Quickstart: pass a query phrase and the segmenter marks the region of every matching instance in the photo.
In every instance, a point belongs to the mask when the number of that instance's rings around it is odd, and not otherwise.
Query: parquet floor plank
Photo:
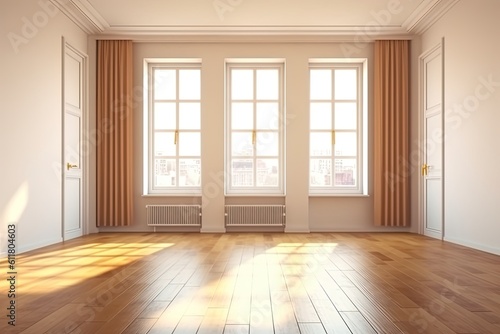
[[[195,234],[191,233],[102,233],[82,237],[19,255],[16,262],[19,275],[15,328],[8,325],[6,316],[0,324],[1,334],[58,333],[84,334],[159,333],[275,333],[288,334],[311,333],[383,333],[500,334],[500,256],[482,252],[418,235],[403,233],[322,233],[300,234],[262,233]],[[4,279],[0,283],[0,302],[4,302],[8,283]],[[6,259],[0,259],[0,268],[7,268]]]

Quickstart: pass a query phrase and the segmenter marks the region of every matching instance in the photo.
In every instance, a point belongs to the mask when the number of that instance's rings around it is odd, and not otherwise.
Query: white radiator
[[[286,217],[284,205],[225,205],[225,214],[226,226],[285,226]]]
[[[147,224],[150,226],[201,226],[201,205],[146,205],[147,217]]]

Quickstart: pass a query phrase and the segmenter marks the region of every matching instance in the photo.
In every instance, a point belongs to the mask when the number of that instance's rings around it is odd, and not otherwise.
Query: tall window
[[[310,194],[362,194],[365,190],[363,182],[366,175],[364,164],[365,163],[364,126],[364,102],[363,81],[364,63],[310,63]]]
[[[201,73],[200,64],[160,63],[153,63],[148,65],[149,83],[149,106],[148,111],[149,125],[148,189],[148,193],[154,194],[163,193],[199,193],[201,189],[201,95],[200,81]]]
[[[263,61],[252,63],[227,62],[227,103],[226,160],[227,166],[226,193],[231,194],[284,194],[283,141],[283,63],[267,63]]]

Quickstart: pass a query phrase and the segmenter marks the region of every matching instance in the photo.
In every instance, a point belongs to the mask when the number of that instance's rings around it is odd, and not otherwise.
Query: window
[[[283,124],[283,62],[274,62],[257,61],[244,63],[231,61],[227,63],[227,90],[226,121],[227,125],[226,138],[226,194],[284,194],[283,141],[284,133]]]
[[[365,124],[366,112],[364,106],[364,76],[366,61],[353,63],[347,62],[310,62],[310,194],[366,194],[366,188],[364,184],[366,180],[366,143]]]
[[[148,148],[147,181],[149,194],[195,194],[201,192],[201,71],[200,63],[148,63],[148,70],[148,122]]]

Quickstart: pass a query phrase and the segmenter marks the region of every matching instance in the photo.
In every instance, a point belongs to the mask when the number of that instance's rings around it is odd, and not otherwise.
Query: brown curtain
[[[409,188],[410,184],[408,164],[409,154],[409,59],[410,42],[405,40],[384,40],[375,42],[374,77],[374,222],[376,226],[385,226],[404,227],[410,225],[410,213]]]
[[[133,163],[132,140],[133,102],[132,74],[133,70],[132,55],[132,41],[111,41],[103,40],[97,42],[97,129],[98,133],[97,152],[97,226],[128,226],[132,223],[133,194],[132,183]]]

